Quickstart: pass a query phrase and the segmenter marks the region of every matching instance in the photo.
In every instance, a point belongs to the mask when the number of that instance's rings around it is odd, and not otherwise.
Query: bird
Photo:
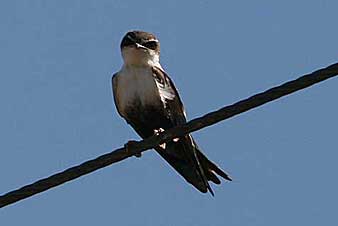
[[[160,43],[154,34],[148,32],[137,30],[126,32],[122,39],[120,46],[123,63],[121,69],[112,76],[112,85],[113,97],[117,111],[122,118],[133,128],[140,137],[144,139],[164,131],[173,127],[185,124],[187,121],[185,110],[178,92],[172,80],[160,64]],[[228,181],[232,180],[230,176],[204,155],[190,133],[182,137],[179,137],[158,146],[154,148],[184,179],[202,193],[206,193],[209,191],[213,197],[214,193],[208,181],[218,184],[222,183],[216,174]]]

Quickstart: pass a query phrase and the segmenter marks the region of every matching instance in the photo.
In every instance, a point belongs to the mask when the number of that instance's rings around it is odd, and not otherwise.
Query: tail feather
[[[191,144],[195,144],[193,145],[192,145],[194,157],[197,164],[198,170],[202,180],[204,184],[207,188],[209,192],[210,192],[213,197],[214,195],[214,193],[208,181],[208,179],[207,175],[209,172],[209,171],[204,169],[203,165],[199,158],[198,154],[199,150],[197,146],[195,141],[193,139],[191,135],[189,135],[189,138],[191,142]]]
[[[221,184],[221,182],[217,176],[213,173],[214,172],[210,170],[206,171],[208,172],[206,175],[208,180],[209,180],[216,184]]]
[[[219,184],[219,183],[214,182],[214,177],[216,177],[217,176],[213,173],[219,174],[218,175],[227,180],[232,181],[232,178],[225,172],[221,169],[214,163],[207,158],[199,149],[197,152],[198,153],[198,157],[200,160],[201,164],[202,164],[204,169],[206,169],[211,173],[207,174],[209,176],[208,179],[209,180],[213,181],[214,183]],[[216,180],[217,182],[220,180]]]
[[[210,181],[216,184],[220,184],[221,182],[217,175],[222,177],[227,180],[231,181],[232,180],[229,175],[219,168],[216,164],[211,161],[202,153],[197,145],[190,135],[189,137],[182,138],[177,142],[170,142],[166,143],[166,148],[158,147],[155,148],[158,153],[182,176],[190,183],[201,192],[205,193],[209,191],[213,197],[214,193],[208,181]],[[192,155],[188,156],[190,152]]]

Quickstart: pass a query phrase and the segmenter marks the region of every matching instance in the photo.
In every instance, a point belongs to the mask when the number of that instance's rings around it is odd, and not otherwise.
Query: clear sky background
[[[155,33],[161,41],[162,64],[174,81],[186,106],[189,120],[196,117],[302,75],[327,66],[338,61],[337,0],[264,1],[154,1],[104,0],[97,1],[63,0],[53,1],[31,0],[3,0],[0,4],[0,141],[0,193],[2,194],[120,147],[130,139],[138,139],[135,133],[117,114],[113,105],[110,80],[112,74],[120,69],[122,63],[119,46],[121,38],[128,30],[139,29]],[[131,158],[0,210],[0,225],[12,226],[21,225],[174,225],[216,225],[337,225],[338,182],[337,117],[338,113],[337,98],[338,77],[329,80],[195,133],[195,138],[208,157],[216,162],[234,178],[233,182],[214,187],[215,197],[200,193],[187,183],[153,151],[146,152],[141,159]]]

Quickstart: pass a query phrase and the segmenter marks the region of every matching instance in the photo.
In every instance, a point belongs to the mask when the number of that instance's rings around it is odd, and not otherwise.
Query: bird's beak
[[[138,43],[135,43],[135,47],[139,49],[148,49],[142,45]]]

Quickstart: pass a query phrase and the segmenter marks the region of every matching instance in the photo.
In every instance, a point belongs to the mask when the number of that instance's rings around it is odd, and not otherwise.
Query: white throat
[[[124,66],[128,66],[126,67],[133,66],[140,67],[144,66],[149,67],[156,66],[161,68],[161,66],[159,60],[159,54],[154,51],[150,51],[142,49],[132,48],[127,48],[129,47],[122,49],[122,55],[124,62]]]

